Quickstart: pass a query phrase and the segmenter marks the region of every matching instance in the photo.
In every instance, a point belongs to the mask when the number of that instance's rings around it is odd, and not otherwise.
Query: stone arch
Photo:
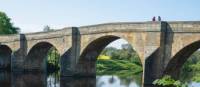
[[[200,48],[200,40],[196,41],[192,43],[191,43],[188,45],[184,47],[176,53],[168,63],[164,71],[164,74],[170,75],[174,78],[178,78],[178,76],[180,72],[181,68],[183,65],[192,54]]]
[[[57,48],[55,46],[48,42],[40,42],[36,44],[29,50],[29,51],[24,62],[24,66],[25,70],[32,71],[44,71],[46,67],[46,60],[48,59],[46,59],[48,51],[51,49],[49,48],[55,47],[56,50]]]
[[[60,49],[63,47],[58,43],[57,44],[55,40],[55,43],[53,39],[52,41],[50,40],[51,41],[47,40],[39,40],[37,41],[29,41],[28,43],[27,54],[31,51],[33,47],[37,45],[39,43],[48,43],[52,45],[52,47],[54,47],[58,50],[59,54],[60,54],[64,53],[62,51],[64,50]]]
[[[6,45],[0,45],[0,70],[9,70],[10,72],[11,68],[11,56],[12,52],[11,48]]]
[[[81,53],[79,60],[78,58],[77,66],[76,66],[78,70],[76,72],[80,74],[78,75],[88,75],[86,76],[95,75],[96,73],[96,60],[99,55],[106,46],[112,42],[116,40],[122,38],[120,39],[124,39],[124,38],[118,36],[112,35],[104,35],[106,36],[102,36],[96,39],[95,39],[88,44],[86,46]],[[129,44],[130,43],[129,41],[125,39]],[[133,48],[132,44],[131,45]],[[140,60],[141,62],[141,59]]]

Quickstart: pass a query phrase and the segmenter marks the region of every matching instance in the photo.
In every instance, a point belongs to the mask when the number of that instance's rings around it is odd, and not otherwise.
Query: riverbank
[[[99,75],[117,75],[123,77],[124,77],[137,74],[142,73],[142,67],[139,65],[133,63],[129,61],[125,60],[110,59],[108,60],[98,60],[96,64],[96,74]]]

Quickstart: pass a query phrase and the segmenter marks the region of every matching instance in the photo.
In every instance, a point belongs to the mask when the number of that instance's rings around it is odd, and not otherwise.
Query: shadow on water
[[[59,73],[54,73],[47,76],[47,74],[35,72],[36,73],[14,73],[4,72],[0,72],[0,87],[95,87],[96,85],[96,78],[73,78],[65,77],[61,78],[59,77]]]
[[[86,77],[82,78],[77,78],[79,77],[74,78],[66,77],[60,77],[59,73],[54,73],[47,75],[47,74],[35,72],[36,73],[31,72],[23,73],[14,73],[4,72],[0,72],[0,87],[140,87],[135,80],[131,79],[125,79],[118,76],[112,75],[104,75],[95,77],[91,77],[87,78]]]

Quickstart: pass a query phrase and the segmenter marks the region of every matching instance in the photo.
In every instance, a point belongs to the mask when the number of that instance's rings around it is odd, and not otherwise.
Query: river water
[[[97,76],[93,78],[92,77],[88,78],[74,78],[64,77],[60,78],[59,75],[59,73],[54,73],[49,75],[40,73],[14,73],[4,72],[0,72],[0,87],[142,87],[140,86],[141,82],[141,75],[136,75],[125,77],[118,76],[114,75],[105,75]],[[200,83],[191,82],[190,84],[189,82],[189,87],[200,87]]]

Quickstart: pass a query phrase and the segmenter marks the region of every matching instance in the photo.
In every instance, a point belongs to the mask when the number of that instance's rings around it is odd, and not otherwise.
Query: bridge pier
[[[80,36],[81,38],[79,30],[77,27],[73,27],[71,28],[72,30],[72,35],[71,39],[72,37],[72,43],[71,41],[72,47],[70,49],[61,56],[61,76],[72,76],[76,74],[76,64],[79,58],[80,54]]]
[[[12,52],[11,57],[11,71],[17,72],[16,71],[18,72],[19,70],[20,72],[23,71],[24,71],[24,61],[26,57],[27,53],[27,43],[26,36],[24,34],[20,34],[19,37],[20,37],[19,44],[19,49],[16,49],[16,50]]]

